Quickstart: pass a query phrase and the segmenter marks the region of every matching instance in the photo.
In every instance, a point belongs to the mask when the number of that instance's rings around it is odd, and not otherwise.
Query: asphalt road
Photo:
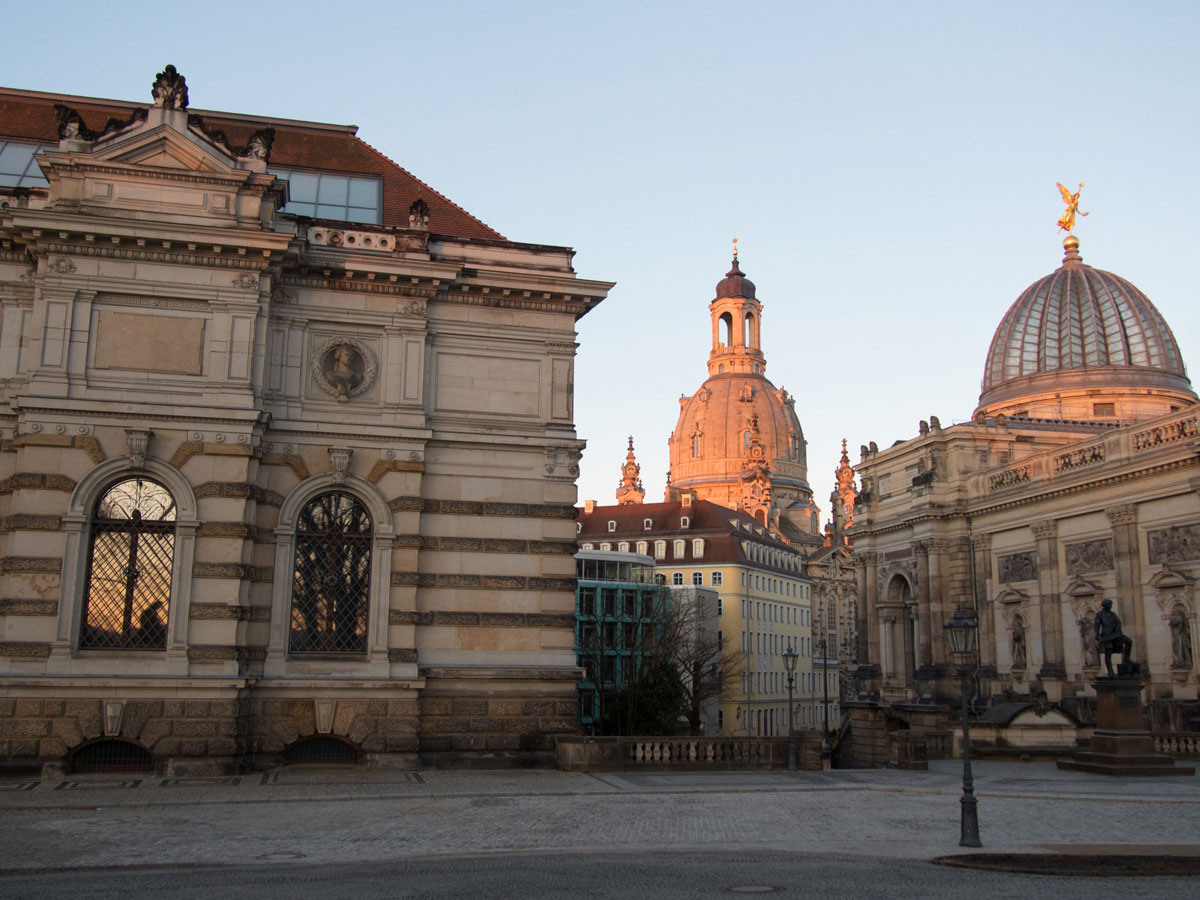
[[[797,853],[741,851],[697,852],[658,851],[645,853],[582,852],[490,855],[345,864],[319,864],[284,859],[253,866],[105,870],[85,869],[0,877],[0,899],[37,900],[69,897],[75,900],[137,900],[167,896],[181,900],[286,898],[290,900],[400,898],[475,898],[527,900],[584,896],[590,900],[641,898],[696,900],[739,896],[893,898],[973,900],[1052,897],[1056,900],[1089,900],[1114,894],[1159,900],[1197,897],[1199,878],[1175,877],[1105,879],[1021,875],[949,869],[923,861]]]

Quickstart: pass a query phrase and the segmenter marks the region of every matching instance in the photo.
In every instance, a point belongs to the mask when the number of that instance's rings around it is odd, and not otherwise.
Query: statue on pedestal
[[[1120,617],[1112,611],[1113,601],[1107,598],[1102,601],[1102,609],[1096,614],[1094,623],[1095,637],[1104,658],[1107,673],[1110,677],[1115,675],[1112,664],[1112,653],[1117,652],[1121,653],[1121,668],[1125,668],[1129,663],[1133,645],[1132,639],[1122,633]]]

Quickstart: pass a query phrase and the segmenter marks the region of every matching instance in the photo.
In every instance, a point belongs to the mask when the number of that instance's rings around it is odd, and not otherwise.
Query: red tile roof
[[[208,130],[223,130],[231,146],[245,146],[254,132],[267,126],[276,130],[268,165],[352,174],[376,175],[383,180],[383,224],[407,227],[410,206],[418,199],[424,199],[430,210],[429,231],[445,236],[470,239],[505,240],[504,236],[474,217],[356,136],[354,126],[335,126],[190,109],[190,114],[201,115]],[[128,121],[133,110],[150,105],[0,88],[0,136],[55,144],[58,140],[55,104],[60,102],[79,112],[89,130],[101,131],[109,118]]]
[[[749,562],[743,548],[742,541],[753,541],[765,547],[783,551],[790,555],[798,555],[798,549],[773,537],[767,529],[746,513],[721,506],[706,500],[694,500],[689,507],[680,501],[604,506],[596,506],[590,513],[581,508],[576,511],[580,527],[576,540],[590,543],[646,540],[687,538],[685,559],[681,560],[671,554],[670,563],[690,562],[700,563],[739,562],[802,578],[805,573],[779,566]],[[703,557],[693,560],[691,539],[703,538],[705,542]],[[684,516],[689,519],[689,526],[683,529],[679,523]],[[645,529],[645,519],[651,519],[651,529]],[[611,521],[617,524],[611,532],[607,524]]]

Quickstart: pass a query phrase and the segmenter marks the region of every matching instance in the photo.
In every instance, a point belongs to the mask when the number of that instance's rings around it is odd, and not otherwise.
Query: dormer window
[[[636,547],[636,552],[643,556],[648,554],[648,543],[645,541],[638,541]]]
[[[654,553],[655,558],[662,559],[666,557],[666,540],[659,540],[655,542]]]
[[[703,557],[704,553],[704,539],[693,539],[692,549],[693,557],[698,559]]]
[[[652,530],[653,524],[652,519],[646,518],[643,522],[644,531],[648,531]]]
[[[607,530],[611,533],[616,531],[617,527],[617,522],[614,520],[609,520],[607,524]]]
[[[40,188],[48,187],[49,183],[33,158],[35,154],[44,150],[58,150],[57,145],[26,143],[0,140],[0,186],[13,187]]]
[[[581,533],[582,529],[582,522],[577,522],[577,535]]]
[[[690,526],[690,517],[683,516],[680,520],[680,526],[683,530]]]
[[[630,548],[629,542],[622,541],[618,545],[618,551],[623,552],[629,552]]]
[[[595,546],[591,543],[585,543],[581,546],[583,550],[593,550]]]
[[[611,543],[605,542],[600,544],[600,551],[611,551],[612,548]]]
[[[686,551],[686,540],[675,540],[673,550],[675,558],[680,559],[684,558]]]
[[[289,184],[289,201],[280,211],[297,215],[379,225],[381,184],[380,178],[321,173],[271,167],[267,171]]]

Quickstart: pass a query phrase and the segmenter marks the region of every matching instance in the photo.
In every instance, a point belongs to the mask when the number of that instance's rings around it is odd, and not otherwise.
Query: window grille
[[[81,748],[71,758],[71,771],[77,773],[98,772],[121,773],[149,772],[153,769],[151,754],[143,748],[129,741],[111,739],[98,741]]]
[[[298,742],[284,752],[284,760],[290,764],[310,764],[321,765],[354,764],[359,761],[359,752],[354,746],[342,740],[327,736],[315,736]]]
[[[86,594],[79,643],[80,649],[165,649],[175,537],[176,508],[174,499],[164,487],[148,479],[132,478],[113,485],[101,497],[94,510],[91,526]]]
[[[372,522],[364,506],[354,496],[340,492],[331,492],[317,497],[304,508],[297,522],[296,553],[293,580],[290,651],[294,653],[366,653],[371,559]]]

